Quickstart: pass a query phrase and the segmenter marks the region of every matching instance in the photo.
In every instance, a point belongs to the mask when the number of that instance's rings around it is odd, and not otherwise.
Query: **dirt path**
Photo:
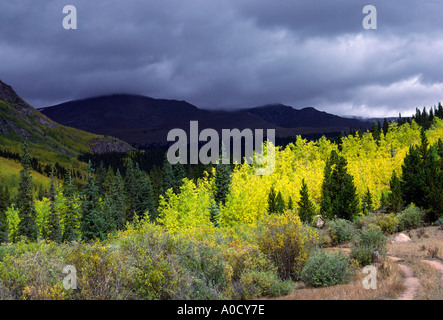
[[[404,273],[406,277],[404,285],[405,283],[406,290],[399,296],[397,300],[413,300],[416,295],[418,289],[420,285],[420,281],[414,274],[410,267],[403,264],[398,263],[400,261],[402,261],[402,259],[395,257],[390,256],[389,258],[393,261],[397,263]],[[437,261],[425,260],[421,260],[421,261],[430,265],[441,273],[441,282],[443,285],[443,264]]]
[[[401,264],[399,264],[400,267],[405,274],[406,278],[404,283],[406,288],[406,290],[399,296],[397,300],[413,300],[420,285],[420,283],[419,279],[415,276],[413,272],[408,266]]]

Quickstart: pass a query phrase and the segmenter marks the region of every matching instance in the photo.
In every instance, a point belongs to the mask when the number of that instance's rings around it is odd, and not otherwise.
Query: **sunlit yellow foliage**
[[[166,197],[161,196],[160,198],[158,222],[162,225],[169,231],[173,233],[181,229],[193,228],[211,224],[210,223],[208,209],[210,202],[210,186],[207,180],[202,180],[197,186],[192,180],[184,179],[178,195],[174,193],[172,189],[167,190]]]

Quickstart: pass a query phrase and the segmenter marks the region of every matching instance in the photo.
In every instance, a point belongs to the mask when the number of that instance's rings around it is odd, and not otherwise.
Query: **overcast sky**
[[[339,115],[384,116],[411,115],[416,107],[433,106],[443,99],[443,1],[437,0],[196,0],[13,0],[1,0],[0,5],[0,79],[14,87],[20,96],[37,108],[75,99],[114,93],[135,93],[157,98],[185,100],[199,107],[208,109],[249,107],[273,103],[283,103],[297,108],[312,107]],[[373,4],[377,10],[377,30],[364,30],[363,25],[363,6]],[[62,11],[67,4],[77,7],[77,30],[64,30],[62,23],[65,16]]]

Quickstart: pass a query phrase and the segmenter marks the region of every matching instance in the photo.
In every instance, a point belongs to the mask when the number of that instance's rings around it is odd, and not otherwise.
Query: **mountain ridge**
[[[140,95],[122,94],[116,94],[69,101],[57,105],[40,108],[41,112],[59,123],[97,134],[111,135],[129,143],[134,147],[141,148],[151,145],[167,145],[166,137],[169,131],[174,128],[180,128],[189,132],[189,122],[193,120],[198,121],[200,129],[213,128],[219,132],[223,129],[275,129],[277,137],[287,138],[303,134],[316,134],[346,131],[351,128],[356,129],[369,127],[368,122],[352,119],[344,118],[311,108],[307,108],[299,110],[279,104],[233,110],[209,110],[201,109],[183,100],[157,99]],[[275,106],[280,106],[281,112],[277,115]],[[318,123],[319,118],[327,118],[323,123]],[[326,122],[328,118],[336,121]],[[296,125],[291,126],[290,120]]]

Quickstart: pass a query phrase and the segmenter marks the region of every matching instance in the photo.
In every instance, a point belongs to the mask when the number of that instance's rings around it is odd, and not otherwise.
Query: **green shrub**
[[[341,253],[335,253],[329,254],[322,250],[319,251],[311,255],[306,264],[301,274],[301,279],[306,285],[316,287],[325,287],[342,283],[345,283],[349,281],[353,272],[350,263],[350,259]]]
[[[267,296],[272,297],[285,295],[289,294],[292,290],[292,285],[290,281],[284,281],[280,280],[275,272],[269,271],[261,271],[251,270],[243,273],[240,279],[240,299],[253,299],[258,298],[263,296]]]
[[[386,237],[383,233],[380,228],[366,228],[361,230],[356,238],[354,238],[350,256],[361,266],[372,264],[373,260],[373,252],[378,251],[380,255],[384,255],[386,248]]]
[[[438,220],[433,223],[434,226],[438,226],[443,225],[443,217],[440,217]]]
[[[398,219],[394,213],[390,213],[392,214],[386,214],[382,215],[378,222],[378,225],[382,231],[389,234],[393,234],[397,229],[399,224],[399,220]]]
[[[332,240],[333,244],[339,244],[351,240],[355,234],[356,230],[354,223],[348,220],[342,219],[336,219],[334,220],[328,220],[326,223],[326,228]]]
[[[421,227],[424,223],[425,214],[424,211],[417,207],[413,205],[410,205],[404,210],[396,215],[397,218],[399,222],[398,228],[399,232],[407,229],[412,229]]]

